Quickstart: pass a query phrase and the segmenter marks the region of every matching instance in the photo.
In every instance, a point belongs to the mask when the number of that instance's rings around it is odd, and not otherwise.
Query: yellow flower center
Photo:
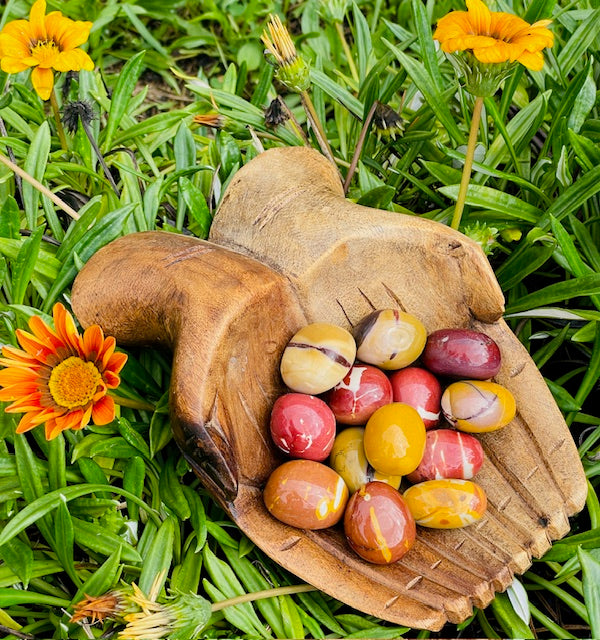
[[[101,380],[101,375],[93,362],[87,362],[76,356],[72,356],[63,361],[53,369],[48,384],[50,392],[57,405],[70,409],[86,405],[92,399]]]
[[[32,46],[30,48],[31,55],[38,61],[40,67],[45,68],[49,68],[53,65],[60,50],[56,43],[52,40],[45,40],[43,41],[38,41]]]

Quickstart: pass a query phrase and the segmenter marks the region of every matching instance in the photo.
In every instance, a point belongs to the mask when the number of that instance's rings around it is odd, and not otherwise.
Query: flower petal
[[[0,68],[6,73],[18,73],[23,71],[27,69],[31,66],[19,59],[9,57],[5,57],[1,59]]]
[[[53,308],[53,315],[56,331],[59,337],[77,353],[83,355],[81,348],[81,338],[72,316],[61,303],[56,303]]]
[[[480,35],[490,35],[491,13],[487,6],[480,0],[466,0],[466,4],[468,9],[469,19],[473,27],[473,33]]]
[[[103,378],[106,384],[107,388],[111,389],[115,389],[119,386],[120,382],[120,377],[112,372],[108,370],[103,373]]]
[[[104,346],[104,335],[102,329],[97,325],[92,325],[85,330],[82,340],[82,347],[85,358],[89,361],[96,361]]]
[[[19,383],[0,390],[0,401],[13,402],[13,403],[9,408],[15,412],[22,412],[41,408],[39,401],[41,394],[38,388],[38,385],[34,383]],[[37,394],[37,404],[29,408],[21,406],[24,401],[29,398],[29,402],[33,402],[32,394]]]
[[[30,55],[30,50],[26,40],[22,37],[12,35],[3,31],[0,35],[0,56],[5,57],[18,58],[16,59],[24,58]]]
[[[115,407],[113,399],[107,395],[94,404],[92,412],[92,419],[95,425],[103,425],[112,422],[115,416]]]
[[[0,386],[5,387],[16,384],[33,381],[37,379],[37,375],[29,370],[19,367],[9,367],[0,371]]]
[[[35,67],[32,71],[31,78],[34,89],[42,100],[49,100],[54,84],[54,78],[53,71],[50,69]]]
[[[537,72],[543,68],[544,59],[542,53],[538,51],[533,53],[532,52],[524,51],[517,59],[517,61],[522,64],[526,67]]]
[[[29,18],[31,35],[34,40],[47,40],[47,35],[45,25],[46,0],[36,0],[31,9]]]
[[[93,23],[88,21],[73,21],[69,20],[69,24],[62,34],[58,43],[63,51],[74,49],[85,43],[88,40],[90,31]]]
[[[94,70],[94,63],[86,52],[78,48],[72,50],[62,51],[58,56],[53,66],[57,71],[78,71],[82,69],[90,71]]]

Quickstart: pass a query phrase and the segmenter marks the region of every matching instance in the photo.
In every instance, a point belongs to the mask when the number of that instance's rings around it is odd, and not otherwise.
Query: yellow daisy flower
[[[543,65],[542,49],[553,46],[553,33],[546,28],[552,21],[543,19],[531,25],[517,16],[502,12],[491,12],[481,0],[466,0],[468,11],[453,11],[439,20],[433,37],[441,43],[442,50],[448,53],[460,51],[471,51],[477,60],[482,63],[491,63],[518,62],[532,70],[540,70]]]
[[[6,24],[0,33],[0,68],[7,73],[18,73],[32,67],[31,77],[34,89],[43,100],[49,100],[54,84],[54,70],[62,72],[66,71],[93,70],[94,64],[88,54],[79,47],[87,41],[92,24],[88,21],[74,21],[63,16],[59,10],[46,14],[46,0],[36,0],[31,9],[29,19],[14,20]]]

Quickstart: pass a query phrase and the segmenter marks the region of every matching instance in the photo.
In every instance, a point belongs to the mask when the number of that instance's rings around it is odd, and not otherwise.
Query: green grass
[[[88,49],[97,69],[58,83],[59,101],[87,100],[96,115],[89,125],[118,190],[112,188],[81,125],[68,139],[69,152],[62,151],[51,113],[32,90],[27,74],[0,77],[1,151],[76,209],[80,220],[75,221],[0,164],[0,343],[16,345],[14,333],[33,314],[47,314],[56,300],[69,304],[70,287],[79,269],[101,246],[122,235],[154,228],[206,238],[212,216],[231,177],[263,147],[303,144],[291,122],[272,129],[265,124],[263,110],[279,94],[306,132],[306,118],[298,97],[279,84],[263,57],[260,36],[270,11],[286,17],[299,51],[311,63],[311,96],[343,175],[351,163],[365,117],[376,99],[400,113],[403,131],[392,137],[370,126],[348,197],[363,204],[449,223],[455,203],[473,99],[459,87],[451,65],[433,45],[430,26],[459,2],[369,0],[347,5],[341,39],[332,2],[138,0],[131,3],[73,0],[48,3],[69,17],[94,21]],[[552,16],[556,42],[539,73],[518,68],[496,96],[487,100],[462,229],[489,239],[490,260],[506,297],[508,323],[541,369],[570,427],[591,484],[586,510],[572,520],[572,532],[520,578],[527,589],[536,637],[589,637],[600,633],[597,586],[600,567],[600,421],[597,405],[600,353],[600,143],[598,3],[593,0],[498,2],[496,6],[533,20]],[[122,408],[120,418],[105,427],[92,426],[46,442],[40,429],[15,437],[16,417],[3,413],[0,419],[0,523],[9,529],[26,509],[36,517],[0,550],[0,624],[40,639],[101,637],[104,628],[94,625],[89,632],[69,622],[69,605],[84,593],[97,594],[132,580],[147,590],[162,567],[167,589],[200,592],[215,600],[298,581],[273,563],[239,532],[191,474],[172,440],[168,417],[169,356],[152,350],[130,351],[119,394],[154,406],[153,410]],[[204,637],[429,637],[362,615],[317,591],[213,613]],[[448,624],[442,637],[534,637],[504,595],[458,627]],[[225,123],[219,131],[193,125],[193,115],[214,112],[213,100]],[[30,2],[8,0],[0,24],[28,13]]]

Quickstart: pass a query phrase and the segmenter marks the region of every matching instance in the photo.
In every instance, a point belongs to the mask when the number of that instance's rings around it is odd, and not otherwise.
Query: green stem
[[[148,411],[154,411],[156,407],[152,404],[148,403],[141,400],[133,399],[115,395],[111,393],[110,396],[114,401],[117,405],[129,408]]]
[[[66,137],[62,123],[58,104],[54,87],[53,88],[50,95],[50,101],[56,123],[57,133],[64,151],[68,151],[68,146]]]
[[[300,94],[302,104],[308,118],[314,131],[323,154],[337,167],[333,154],[325,133],[308,92],[304,89]]]
[[[310,584],[303,584],[301,585],[295,585],[287,586],[264,590],[256,592],[244,594],[236,597],[221,601],[212,604],[211,611],[215,612],[227,607],[245,603],[261,599],[312,591],[318,590]]]
[[[352,53],[345,36],[343,25],[339,22],[335,22],[335,26],[347,60],[350,70],[352,77],[357,84],[359,81],[359,77],[358,73],[353,57]]]
[[[370,125],[379,102],[375,100],[364,122],[359,136],[354,154],[347,173],[345,181],[343,186],[344,190],[344,194],[347,194],[349,187],[357,166],[363,147],[367,131]]]
[[[476,144],[477,143],[478,131],[484,99],[483,97],[477,96],[475,101],[469,136],[463,169],[459,192],[451,224],[452,229],[458,229],[459,227],[466,200],[467,190],[469,185]]]

